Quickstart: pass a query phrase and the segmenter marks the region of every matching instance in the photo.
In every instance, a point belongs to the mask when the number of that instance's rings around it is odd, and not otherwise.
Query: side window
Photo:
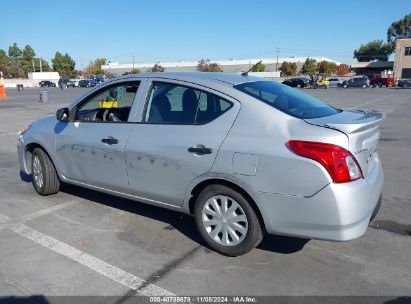
[[[127,122],[132,105],[139,86],[139,82],[128,82],[107,87],[97,92],[90,97],[78,107],[76,115],[76,120],[83,121],[103,122],[107,121],[116,122]]]
[[[405,50],[404,55],[407,56],[411,56],[411,47],[405,47]]]
[[[146,109],[143,118],[143,122],[155,124],[181,124],[185,125],[200,124],[205,124],[215,119],[229,109],[233,104],[213,94],[196,89],[169,83],[154,82],[149,93],[146,105]]]

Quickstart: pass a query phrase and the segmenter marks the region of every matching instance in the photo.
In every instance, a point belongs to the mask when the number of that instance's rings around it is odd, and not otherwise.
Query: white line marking
[[[36,243],[79,263],[84,266],[101,274],[131,289],[136,290],[146,281],[133,275],[121,269],[95,257],[44,234],[23,224],[10,224],[8,228],[20,235],[35,242]],[[146,287],[138,291],[139,294],[147,296],[157,296],[162,295],[173,296],[174,294],[153,284],[148,284]]]
[[[113,280],[133,290],[138,290],[139,295],[152,296],[166,295],[173,296],[174,294],[154,284],[149,284],[140,290],[137,289],[147,282],[136,276],[80,250],[34,229],[29,227],[23,223],[78,203],[74,201],[70,201],[63,203],[28,214],[18,218],[11,218],[0,213],[0,229],[8,228],[18,234],[70,259],[79,263],[84,266]]]
[[[58,204],[51,207],[40,210],[20,217],[18,218],[10,218],[1,214],[0,215],[0,230],[4,228],[9,228],[7,227],[11,224],[22,223],[33,220],[34,219],[56,211],[73,205],[77,203],[76,201],[68,201],[70,202],[62,203]]]
[[[25,222],[30,221],[38,217],[40,217],[49,213],[51,213],[64,208],[69,207],[78,203],[75,201],[69,201],[67,202],[58,204],[51,207],[40,210],[27,215],[25,215],[17,219],[16,220],[20,222]]]
[[[10,218],[4,215],[0,214],[0,228],[1,230],[1,225],[5,222],[9,221],[10,219]]]

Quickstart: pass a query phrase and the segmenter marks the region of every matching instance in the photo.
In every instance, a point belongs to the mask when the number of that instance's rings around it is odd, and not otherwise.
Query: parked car
[[[329,80],[328,78],[329,83],[329,87],[341,87],[342,84],[344,80],[343,80],[339,78],[330,78]]]
[[[79,83],[80,79],[69,79],[73,82],[74,86],[74,87],[78,87],[79,85]]]
[[[291,78],[281,82],[284,84],[291,87],[295,87],[300,88],[309,87],[310,85],[310,80],[307,78]]]
[[[145,203],[193,215],[199,233],[210,248],[229,256],[238,256],[251,250],[262,240],[264,233],[292,235],[307,238],[346,241],[362,236],[378,210],[383,186],[383,174],[377,148],[382,114],[367,110],[345,111],[331,107],[314,97],[276,82],[256,77],[222,73],[146,73],[112,79],[95,88],[66,107],[58,110],[55,116],[40,119],[20,131],[17,149],[21,170],[33,176],[33,187],[41,196],[58,193],[61,182],[82,186]]]
[[[61,86],[63,84],[67,86],[68,87],[73,87],[75,86],[74,82],[68,79],[65,79],[61,78],[60,80],[59,78],[58,85]]]
[[[39,84],[40,87],[56,87],[56,84],[53,82],[46,80],[42,81],[40,81]]]
[[[97,84],[97,82],[91,79],[83,79],[85,80],[80,80],[79,83],[79,87],[83,87],[87,88],[96,86]]]
[[[92,80],[96,81],[97,84],[100,84],[104,82],[104,79],[102,78],[97,77]]]
[[[397,85],[398,87],[405,88],[410,88],[411,86],[411,79],[400,79],[399,81],[398,79]]]
[[[381,87],[385,86],[386,87],[393,86],[395,82],[394,83],[394,79],[392,75],[385,77],[380,76],[382,75],[376,74],[372,74],[368,76],[368,77],[370,81],[370,86],[377,87]]]
[[[355,87],[367,88],[370,87],[370,82],[368,78],[366,77],[359,77],[355,78],[343,81],[344,82],[340,85],[344,88]]]

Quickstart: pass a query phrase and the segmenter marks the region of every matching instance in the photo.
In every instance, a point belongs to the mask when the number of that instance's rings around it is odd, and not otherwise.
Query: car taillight
[[[323,165],[330,175],[334,183],[343,183],[353,181],[363,177],[361,169],[355,157],[347,150],[339,146],[326,143],[305,141],[293,140],[287,141],[287,146],[296,154],[300,156],[312,159]]]

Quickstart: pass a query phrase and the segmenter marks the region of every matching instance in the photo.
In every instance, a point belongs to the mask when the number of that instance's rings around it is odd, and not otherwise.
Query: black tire
[[[403,88],[409,88],[410,86],[410,84],[406,83],[404,83],[403,86]]]
[[[342,87],[346,89],[347,87],[348,89],[348,85],[347,84],[343,84]]]
[[[380,89],[383,85],[383,84],[380,80],[377,84],[377,85]]]
[[[194,208],[194,213],[196,225],[199,232],[203,239],[210,248],[226,256],[238,256],[246,254],[257,246],[261,241],[263,237],[263,231],[259,220],[252,206],[242,194],[229,187],[222,185],[214,184],[208,186],[201,191],[196,200]],[[219,195],[226,196],[236,201],[240,206],[244,212],[248,223],[248,229],[245,237],[238,245],[232,246],[228,246],[222,245],[213,240],[208,234],[203,224],[202,215],[203,207],[210,198]]]
[[[362,87],[364,89],[368,87],[366,84],[363,84]]]
[[[32,156],[32,176],[33,174],[32,182],[35,189],[38,194],[45,196],[54,194],[58,192],[60,187],[60,181],[58,177],[57,173],[53,164],[46,152],[40,148],[34,148]],[[36,180],[34,166],[35,158],[38,158],[41,167],[42,173],[42,178],[43,182],[40,186],[39,182]]]

